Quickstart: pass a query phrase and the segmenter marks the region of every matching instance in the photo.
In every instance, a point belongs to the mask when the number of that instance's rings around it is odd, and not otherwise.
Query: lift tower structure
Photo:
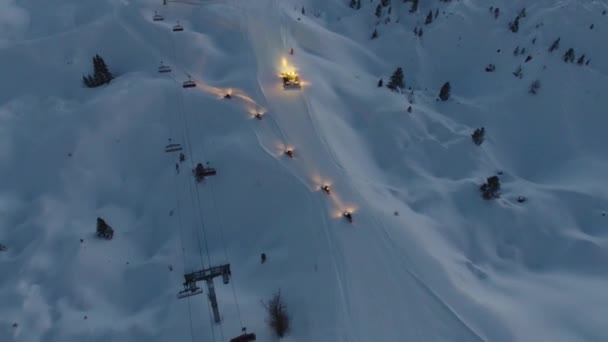
[[[197,281],[205,281],[207,286],[208,296],[212,309],[215,323],[220,323],[221,319],[220,318],[218,305],[213,282],[213,278],[221,276],[224,284],[228,284],[231,276],[230,264],[223,264],[225,265],[214,266],[206,269],[184,274],[185,281],[183,282],[184,290],[180,291],[177,295],[178,298],[184,298],[196,295],[204,292],[201,288],[197,286]]]

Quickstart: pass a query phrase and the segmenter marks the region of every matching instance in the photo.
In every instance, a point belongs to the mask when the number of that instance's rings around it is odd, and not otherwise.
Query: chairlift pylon
[[[162,62],[161,60],[160,65],[158,68],[158,72],[161,73],[166,73],[171,72],[171,67],[163,64],[163,60]]]

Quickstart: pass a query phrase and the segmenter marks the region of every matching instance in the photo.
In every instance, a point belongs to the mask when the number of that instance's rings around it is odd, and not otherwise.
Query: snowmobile
[[[159,14],[156,11],[154,12],[153,21],[163,21],[164,19],[164,17],[163,16]]]
[[[178,20],[177,23],[177,24],[173,26],[172,31],[175,32],[179,32],[184,31],[183,25],[182,27],[179,22]]]
[[[105,238],[107,240],[111,240],[113,236],[113,229],[102,219],[98,217],[97,220],[97,236]]]
[[[329,185],[324,185],[320,187],[322,188],[321,189],[329,195],[330,193],[330,189]]]
[[[202,182],[206,176],[216,175],[216,170],[213,168],[206,168],[201,164],[203,163],[198,163],[193,171],[197,184],[198,183]]]
[[[196,83],[193,81],[192,81],[190,76],[188,76],[188,80],[184,82],[183,83],[183,88],[191,88],[196,87]]]
[[[348,221],[352,223],[353,221],[352,214],[349,212],[347,211],[343,213],[343,215]]]
[[[171,67],[163,64],[162,60],[160,63],[160,66],[158,68],[158,72],[161,73],[166,73],[171,72]]]
[[[285,154],[289,156],[291,158],[293,158],[293,149],[289,148],[285,150]]]
[[[283,85],[284,89],[294,89],[301,88],[299,77],[294,71],[286,73],[281,73],[281,76],[283,80]]]

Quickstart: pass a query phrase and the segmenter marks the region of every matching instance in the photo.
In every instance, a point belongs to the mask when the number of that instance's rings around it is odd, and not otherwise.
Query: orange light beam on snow
[[[259,110],[263,112],[265,111],[253,98],[243,91],[239,89],[225,88],[221,88],[209,85],[200,81],[196,81],[197,88],[209,94],[216,95],[218,99],[223,98],[226,94],[230,94],[232,98],[233,97],[240,99],[245,102],[250,112],[257,110],[254,108],[260,108]]]
[[[200,81],[196,81],[197,87],[197,89],[200,89],[205,92],[214,95],[218,96],[218,98],[223,98],[229,91],[228,89],[224,89],[209,85]]]

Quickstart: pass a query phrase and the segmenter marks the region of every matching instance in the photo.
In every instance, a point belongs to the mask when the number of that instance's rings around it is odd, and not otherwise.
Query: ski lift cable
[[[173,178],[175,189],[176,200],[176,204],[178,219],[178,226],[180,237],[180,241],[181,251],[183,262],[184,268],[188,267],[187,266],[185,251],[184,247],[183,218],[182,219],[183,212],[180,199],[180,195],[178,177],[175,173]],[[188,312],[190,327],[190,331],[192,342],[194,342],[194,328],[192,314],[192,307],[191,298],[187,298],[188,306]],[[172,120],[169,120],[170,136],[174,136],[173,135],[175,129],[172,124]]]
[[[181,93],[180,91],[181,108],[183,119],[186,122],[184,131],[185,130],[187,137],[186,139],[191,146],[190,138],[188,131],[188,127],[191,127],[187,124],[186,111],[183,99],[183,89]],[[218,215],[221,238],[220,242],[222,245],[226,259],[227,259],[227,252],[226,247],[221,220]],[[232,285],[233,295],[235,299],[235,303],[237,308],[237,312],[239,317],[239,321],[241,328],[243,327],[238,300],[236,294],[236,290],[233,283]],[[195,185],[197,201],[200,213],[202,218],[202,208],[199,189]],[[220,333],[223,340],[224,338],[223,326],[220,321]],[[212,189],[212,199],[214,203],[217,212],[217,205],[215,199],[215,195]],[[207,155],[204,146],[204,142],[201,143],[201,148],[203,155]],[[174,42],[172,46],[173,47],[174,57],[175,61],[177,61],[176,51]],[[211,260],[209,256],[209,261],[211,264]],[[205,239],[206,244],[208,239]],[[189,149],[190,152],[193,149]]]
[[[186,141],[191,147],[191,143],[188,131],[188,127],[186,116],[186,111],[183,98],[183,90],[180,94],[180,102],[182,118],[185,122]],[[239,304],[235,286],[233,281],[231,285],[241,329],[243,328],[243,326]],[[228,256],[226,246],[223,230],[223,225],[220,217],[218,214],[218,219],[220,228],[221,242],[223,247],[225,259],[228,260]],[[173,55],[177,67],[178,64],[175,43],[171,35],[170,36]],[[198,187],[196,187],[197,201],[199,206],[199,214],[201,214],[201,221],[203,216],[200,212],[202,209],[200,202],[200,193]],[[217,212],[217,203],[213,186],[210,186],[212,190],[212,198],[216,212]],[[192,153],[192,148],[188,148],[192,165],[193,162]],[[220,321],[220,331],[223,340],[223,327]],[[201,148],[204,155],[206,155],[203,142]],[[179,83],[176,79],[172,77],[177,84],[179,85]],[[208,253],[209,264],[211,260]],[[205,239],[205,243],[207,243],[207,239]],[[207,246],[207,254],[209,250]]]
[[[185,108],[183,98],[183,92],[180,88],[178,97],[180,109],[180,113],[182,118],[183,126],[182,134],[185,138],[185,142],[187,145],[187,149],[189,156],[191,166],[194,170],[194,160],[192,144],[188,130],[188,121],[185,114]],[[198,187],[194,184],[197,194],[196,198],[198,207],[198,214],[201,225],[203,232],[203,240],[204,240],[207,259],[210,267],[212,263],[209,250],[207,238],[206,229],[202,213],[200,207],[200,199],[198,195]],[[171,39],[173,48],[174,58],[176,62],[177,62],[173,40]],[[192,183],[189,190],[192,192]],[[191,194],[192,199],[194,200],[194,196],[195,195]],[[198,229],[197,232],[198,235]]]
[[[187,154],[188,152],[191,166],[194,170],[194,158],[192,150],[192,146],[188,131],[188,124],[187,120],[185,116],[185,111],[183,103],[183,92],[179,91],[178,96],[178,104],[180,107],[180,112],[182,119],[184,125],[182,131],[182,136],[187,146]],[[198,201],[198,212],[199,219],[203,233],[203,239],[205,243],[205,247],[207,258],[210,267],[211,261],[208,244],[204,220],[200,212],[200,201]],[[174,40],[170,34],[170,39],[174,60],[177,64],[177,58]],[[200,241],[200,237],[196,229],[197,234],[197,238],[199,245],[199,250],[201,254],[201,259],[202,267],[206,268],[202,259],[202,250]],[[192,199],[194,200],[192,192],[192,184],[190,187],[191,195]]]
[[[183,91],[181,88],[178,95],[179,99],[180,112],[184,127],[182,131],[182,135],[185,135],[185,141],[187,144],[188,153],[190,157],[190,163],[193,168],[194,166],[194,161],[192,145],[188,129],[187,119],[185,113],[185,109],[183,97]],[[205,247],[209,265],[211,265],[211,262],[205,225],[201,210],[200,195],[198,188],[195,184],[190,183],[191,196],[194,197],[192,193],[192,186],[194,186],[197,194],[198,214],[203,232],[203,238],[205,242]],[[177,56],[175,47],[175,43],[172,37],[170,37],[174,60],[177,64]],[[215,342],[215,329],[212,321],[211,324],[212,337]],[[223,326],[220,321],[220,333],[223,341],[224,339]],[[207,301],[207,306],[210,314],[209,316],[211,321],[211,312],[210,303]],[[179,82],[174,78],[175,83],[179,85]],[[199,234],[197,230],[197,239]],[[199,248],[200,246],[200,239],[199,241]],[[202,250],[201,252],[201,259],[202,257]]]
[[[190,195],[193,201],[196,197],[197,210],[203,232],[203,239],[205,243],[205,249],[209,266],[210,268],[212,264],[209,248],[209,241],[207,238],[207,230],[205,227],[204,215],[202,213],[202,207],[199,188],[190,181]],[[180,112],[184,125],[185,140],[188,146],[188,152],[190,156],[190,163],[193,169],[194,167],[194,159],[192,151],[192,143],[190,137],[189,127],[183,97],[183,90],[179,89],[180,93],[179,99],[180,103]],[[220,335],[223,341],[224,339],[224,330],[221,322],[219,323]],[[212,332],[215,336],[215,332],[212,324]],[[204,149],[201,147],[203,151],[203,155],[206,155]],[[179,85],[178,81],[174,79],[177,85]],[[194,186],[195,192],[191,191]]]
[[[196,195],[192,194],[191,196],[196,198],[197,207],[197,211],[200,219],[203,232],[203,238],[205,245],[209,267],[211,267],[212,263],[209,250],[207,230],[205,226],[202,211],[201,197],[199,187],[191,182],[190,190],[192,193],[192,187],[194,187]],[[180,111],[184,125],[185,140],[188,146],[188,150],[190,157],[190,163],[194,169],[194,162],[192,145],[188,128],[189,126],[183,97],[184,89],[178,89],[179,93]],[[219,327],[221,339],[225,341],[222,322],[220,322]],[[204,143],[201,143],[201,148],[203,155],[207,155],[204,148]],[[177,64],[176,49],[173,49],[174,54],[174,58]],[[173,42],[173,48],[175,45]]]
[[[190,157],[190,163],[193,168],[193,157],[191,145],[187,128],[187,121],[182,130],[182,138],[187,144],[188,153]],[[200,203],[199,205],[199,218],[204,236],[207,255],[209,264],[211,264],[211,260],[209,255],[209,251],[206,239],[206,233],[203,219],[200,213]],[[209,315],[212,339],[215,342],[216,340],[215,330],[212,318],[210,303],[207,300],[207,307]],[[201,263],[204,269],[203,255],[200,240],[200,235],[197,228],[196,233],[199,250],[199,255],[201,259]],[[185,119],[183,101],[183,92],[178,93],[181,117]],[[169,34],[174,60],[176,62],[175,44],[171,35]],[[192,192],[192,183],[189,181],[191,197],[193,197]],[[190,310],[190,318],[192,321],[191,313],[190,300],[188,299]],[[171,78],[174,80],[176,84],[179,84],[177,80],[172,76]],[[191,323],[191,331],[193,337],[193,326]],[[186,136],[187,140],[183,138]]]
[[[220,214],[217,215],[221,242],[226,262],[229,260],[227,251],[226,242],[224,235],[224,227]],[[231,283],[233,295],[235,301],[235,305],[237,309],[237,313],[239,320],[240,327],[243,328],[243,326],[240,309],[237,296],[236,291],[234,280]],[[214,207],[214,211],[219,214],[218,207],[214,188],[214,184],[210,184],[209,186],[211,190],[211,197]],[[203,155],[207,155],[204,142],[201,142],[200,147],[202,151]],[[200,202],[200,194],[198,188],[196,188],[197,196]],[[186,112],[185,108],[182,107],[183,112]],[[174,58],[177,62],[177,58],[175,55]],[[199,201],[199,208],[203,208],[201,207]],[[174,79],[178,84],[180,83]],[[185,126],[190,127],[189,124]],[[200,121],[198,121],[198,122],[200,126]]]

